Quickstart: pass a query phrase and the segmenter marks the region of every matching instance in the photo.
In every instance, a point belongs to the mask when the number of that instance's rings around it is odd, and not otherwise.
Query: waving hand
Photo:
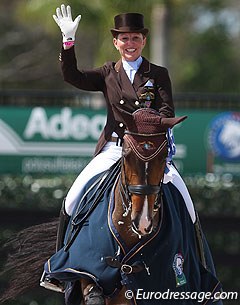
[[[63,43],[66,45],[73,45],[75,40],[75,34],[78,27],[78,25],[81,19],[81,15],[77,16],[73,22],[71,11],[71,7],[68,5],[66,8],[64,4],[62,4],[60,9],[59,6],[56,10],[56,15],[53,15],[53,18],[59,27],[62,33],[63,37]]]

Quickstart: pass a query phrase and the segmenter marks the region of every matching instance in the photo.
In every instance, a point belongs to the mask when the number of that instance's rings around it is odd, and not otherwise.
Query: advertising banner
[[[181,124],[174,127],[175,140],[178,148],[175,158],[175,162],[182,173],[188,175],[204,174],[208,173],[223,174],[231,174],[235,176],[240,176],[240,112],[228,112],[197,110],[184,110],[184,112],[179,112],[178,115],[188,115],[188,119]]]
[[[21,107],[0,107],[0,173],[46,173],[50,174],[59,173],[79,173],[86,165],[92,157],[97,140],[105,124],[106,117],[104,111],[93,111],[89,109],[74,109],[66,107],[62,108],[42,107],[25,108]]]
[[[83,108],[55,107],[2,107],[0,109],[0,174],[9,173],[32,174],[36,173],[45,174],[52,174],[79,173],[86,165],[92,157],[99,136],[105,124],[106,118],[105,109],[95,110]],[[187,115],[188,119],[173,128],[177,151],[174,160],[181,173],[185,175],[205,174],[211,172],[218,174],[227,174],[240,175],[240,112],[235,112],[190,110],[178,111],[177,116]]]

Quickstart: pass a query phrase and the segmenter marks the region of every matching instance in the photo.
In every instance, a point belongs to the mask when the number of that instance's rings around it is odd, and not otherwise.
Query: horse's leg
[[[81,279],[81,287],[83,295],[83,305],[105,305],[105,302],[102,290],[94,283],[90,280],[86,279]]]
[[[131,302],[127,299],[126,298],[125,294],[126,290],[124,286],[115,297],[109,299],[105,299],[103,296],[102,291],[97,285],[90,280],[85,279],[81,279],[81,287],[83,295],[83,304],[81,305],[131,305]]]

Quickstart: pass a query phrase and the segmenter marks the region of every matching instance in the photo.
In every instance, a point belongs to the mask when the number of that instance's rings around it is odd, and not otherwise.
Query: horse
[[[112,219],[113,225],[120,236],[120,238],[124,243],[124,247],[123,251],[127,251],[137,245],[144,236],[146,240],[150,240],[149,236],[153,233],[157,231],[161,211],[162,189],[161,189],[168,153],[167,130],[177,124],[183,121],[186,117],[174,118],[162,118],[155,110],[137,110],[133,115],[123,111],[122,112],[123,117],[126,116],[126,121],[133,123],[127,127],[124,136],[120,175],[116,183],[114,194],[114,206],[112,214]],[[106,305],[123,304],[129,305],[133,303],[126,299],[126,286],[124,286],[115,298],[110,299]],[[128,273],[127,269],[132,267],[126,264],[121,264],[122,271]],[[148,272],[147,266],[142,267]]]
[[[171,118],[163,118],[157,111],[147,108],[137,110],[132,115],[122,110],[122,114],[128,124],[123,138],[122,157],[112,168],[92,179],[74,212],[69,222],[62,248],[54,254],[50,253],[44,268],[48,281],[56,281],[65,293],[66,304],[81,305],[98,305],[165,304],[164,300],[139,298],[139,288],[143,287],[144,291],[154,291],[162,294],[170,289],[176,292],[197,291],[209,291],[213,293],[219,290],[221,286],[215,276],[215,272],[210,251],[200,226],[199,219],[193,224],[180,194],[173,186],[163,185],[163,180],[168,152],[167,130],[182,122],[187,117]],[[28,267],[24,277],[29,277],[27,282],[23,280],[19,288],[13,287],[5,296],[5,300],[10,298],[17,294],[26,290],[37,272]],[[38,263],[43,261],[37,244],[33,249],[38,249],[38,253],[32,249],[28,254]],[[53,227],[46,241],[41,241],[41,248],[45,242],[45,250],[52,249]],[[32,240],[35,233],[43,228],[47,231],[47,223],[31,229],[31,233],[28,239]],[[12,260],[8,265],[17,269],[18,261],[13,255]],[[181,301],[172,300],[170,304],[185,304],[185,299]],[[19,285],[19,281],[15,281],[13,286]],[[55,219],[52,223],[54,228],[56,223]],[[24,268],[23,263],[18,271]],[[196,279],[193,275],[193,269],[196,274]]]

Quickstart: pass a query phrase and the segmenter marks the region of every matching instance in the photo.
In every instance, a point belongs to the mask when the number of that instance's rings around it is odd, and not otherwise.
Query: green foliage
[[[196,207],[200,215],[205,216],[212,216],[216,217],[223,216],[229,216],[240,217],[240,207],[239,203],[240,199],[240,195],[239,191],[240,183],[239,178],[233,178],[231,174],[226,174],[221,176],[208,173],[206,176],[185,177],[186,183],[194,200]]]
[[[240,66],[239,62],[236,58],[236,53],[238,42],[238,34],[234,32],[234,27],[236,31],[237,16],[234,11],[234,2],[229,2],[222,0],[197,2],[189,0],[188,5],[184,4],[172,7],[171,16],[170,64],[174,87],[176,91],[189,92],[239,92],[240,84],[238,76],[240,70]]]
[[[29,175],[25,176],[15,175],[2,175],[0,178],[0,190],[1,202],[0,209],[47,210],[54,210],[59,209],[62,201],[75,178],[75,175],[61,175],[56,177],[50,176],[33,176]],[[191,177],[186,176],[184,179],[189,189],[195,203],[197,209],[202,216],[222,216],[220,215],[240,217],[240,207],[239,203],[240,199],[240,192],[239,194],[240,183],[239,179],[235,178],[228,174],[221,176],[210,174]]]
[[[188,43],[192,46],[191,53],[186,57],[182,72],[182,76],[184,80],[182,87],[182,91],[188,91],[190,87],[192,91],[199,92],[237,92],[239,89],[238,77],[240,65],[236,63],[234,53],[234,48],[232,47],[230,38],[224,25],[219,23],[212,28],[208,29],[198,35],[190,34],[188,38]],[[233,79],[237,81],[232,82]]]
[[[179,0],[163,1],[153,0],[140,0],[136,1],[122,0],[98,0],[86,1],[70,0],[64,3],[71,5],[73,18],[81,13],[82,17],[77,34],[76,47],[79,67],[87,68],[100,65],[109,60],[117,60],[119,56],[118,52],[113,48],[110,30],[113,26],[113,17],[121,12],[134,11],[144,13],[146,26],[150,29],[149,42],[155,38],[151,34],[153,20],[152,15],[156,7],[164,4],[168,12],[167,22],[168,28],[167,46],[168,52],[168,66],[172,80],[174,91],[183,92],[239,92],[240,80],[238,76],[240,71],[239,54],[239,24],[237,12],[239,8],[238,1],[217,0],[211,1]],[[61,46],[61,34],[52,17],[57,7],[65,1],[55,0],[16,0],[10,1],[3,0],[0,5],[0,32],[2,36],[2,43],[0,49],[0,88],[45,88],[45,89],[69,88],[68,84],[64,85],[61,77],[57,60],[58,52]],[[146,45],[143,56],[150,57],[150,44]]]
[[[43,176],[39,177],[35,176],[24,176],[2,175],[0,181],[0,188],[1,202],[0,209],[12,209],[35,210],[43,210],[50,211],[55,210],[60,208],[62,201],[65,196],[67,191],[71,185],[74,179],[74,176],[67,176],[51,177]]]

